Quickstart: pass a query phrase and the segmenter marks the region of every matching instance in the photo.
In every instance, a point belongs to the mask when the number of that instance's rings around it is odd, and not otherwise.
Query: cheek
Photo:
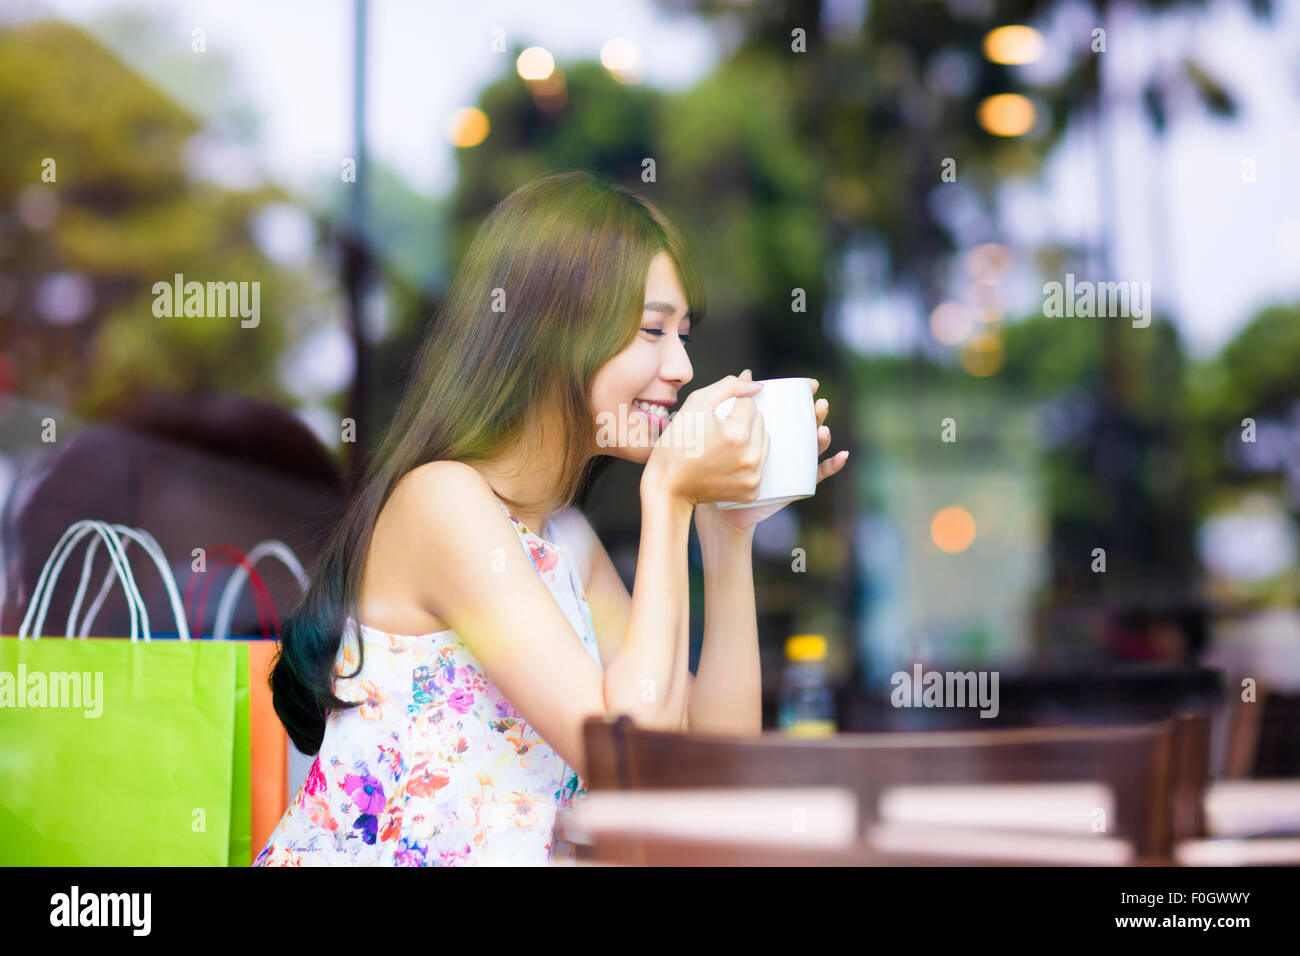
[[[635,342],[629,349],[612,359],[600,370],[593,382],[592,394],[594,406],[599,410],[616,410],[621,403],[626,403],[645,390],[646,383],[654,378],[656,370],[654,350],[650,349],[637,349]]]

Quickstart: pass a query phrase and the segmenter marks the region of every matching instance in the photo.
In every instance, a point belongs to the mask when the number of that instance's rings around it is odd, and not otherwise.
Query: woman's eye
[[[644,328],[641,330],[657,336],[661,336],[664,334],[663,330],[657,329]],[[684,343],[689,343],[693,340],[689,335],[682,334],[680,337]]]

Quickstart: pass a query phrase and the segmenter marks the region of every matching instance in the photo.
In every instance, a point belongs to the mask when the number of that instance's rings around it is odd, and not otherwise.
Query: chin
[[[658,435],[638,423],[634,425],[625,417],[617,419],[611,413],[606,416],[598,416],[598,425],[596,441],[598,453],[634,463],[643,465],[648,461]],[[616,430],[611,423],[601,428],[601,422],[610,423],[615,420],[619,422]],[[617,437],[623,439],[617,445],[608,440]],[[607,444],[601,445],[602,436],[606,438]]]
[[[601,449],[601,453],[619,459],[642,465],[646,464],[653,449],[651,446],[640,446],[625,445]]]
[[[647,463],[653,449],[653,446],[630,446],[620,449],[622,455],[625,459],[634,463],[643,465]]]

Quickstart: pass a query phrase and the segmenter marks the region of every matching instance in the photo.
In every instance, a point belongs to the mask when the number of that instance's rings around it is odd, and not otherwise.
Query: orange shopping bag
[[[274,710],[269,683],[270,670],[279,647],[278,640],[252,640],[247,640],[249,667],[250,767],[251,789],[251,854],[249,865],[268,840],[288,806],[288,736]],[[265,586],[254,566],[262,557],[275,557],[289,568],[305,592],[310,582],[293,551],[280,541],[268,540],[256,544],[238,564],[224,588],[219,604],[213,635],[214,640],[226,640],[236,604],[245,581],[251,581],[255,595],[266,595]],[[272,605],[271,618],[278,631],[278,621]]]

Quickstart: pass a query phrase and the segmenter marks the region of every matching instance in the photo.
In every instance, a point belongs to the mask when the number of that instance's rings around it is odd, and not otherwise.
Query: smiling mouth
[[[653,403],[645,402],[639,399],[634,399],[630,405],[633,409],[640,413],[662,430],[669,425],[671,416],[669,410],[666,406]]]

